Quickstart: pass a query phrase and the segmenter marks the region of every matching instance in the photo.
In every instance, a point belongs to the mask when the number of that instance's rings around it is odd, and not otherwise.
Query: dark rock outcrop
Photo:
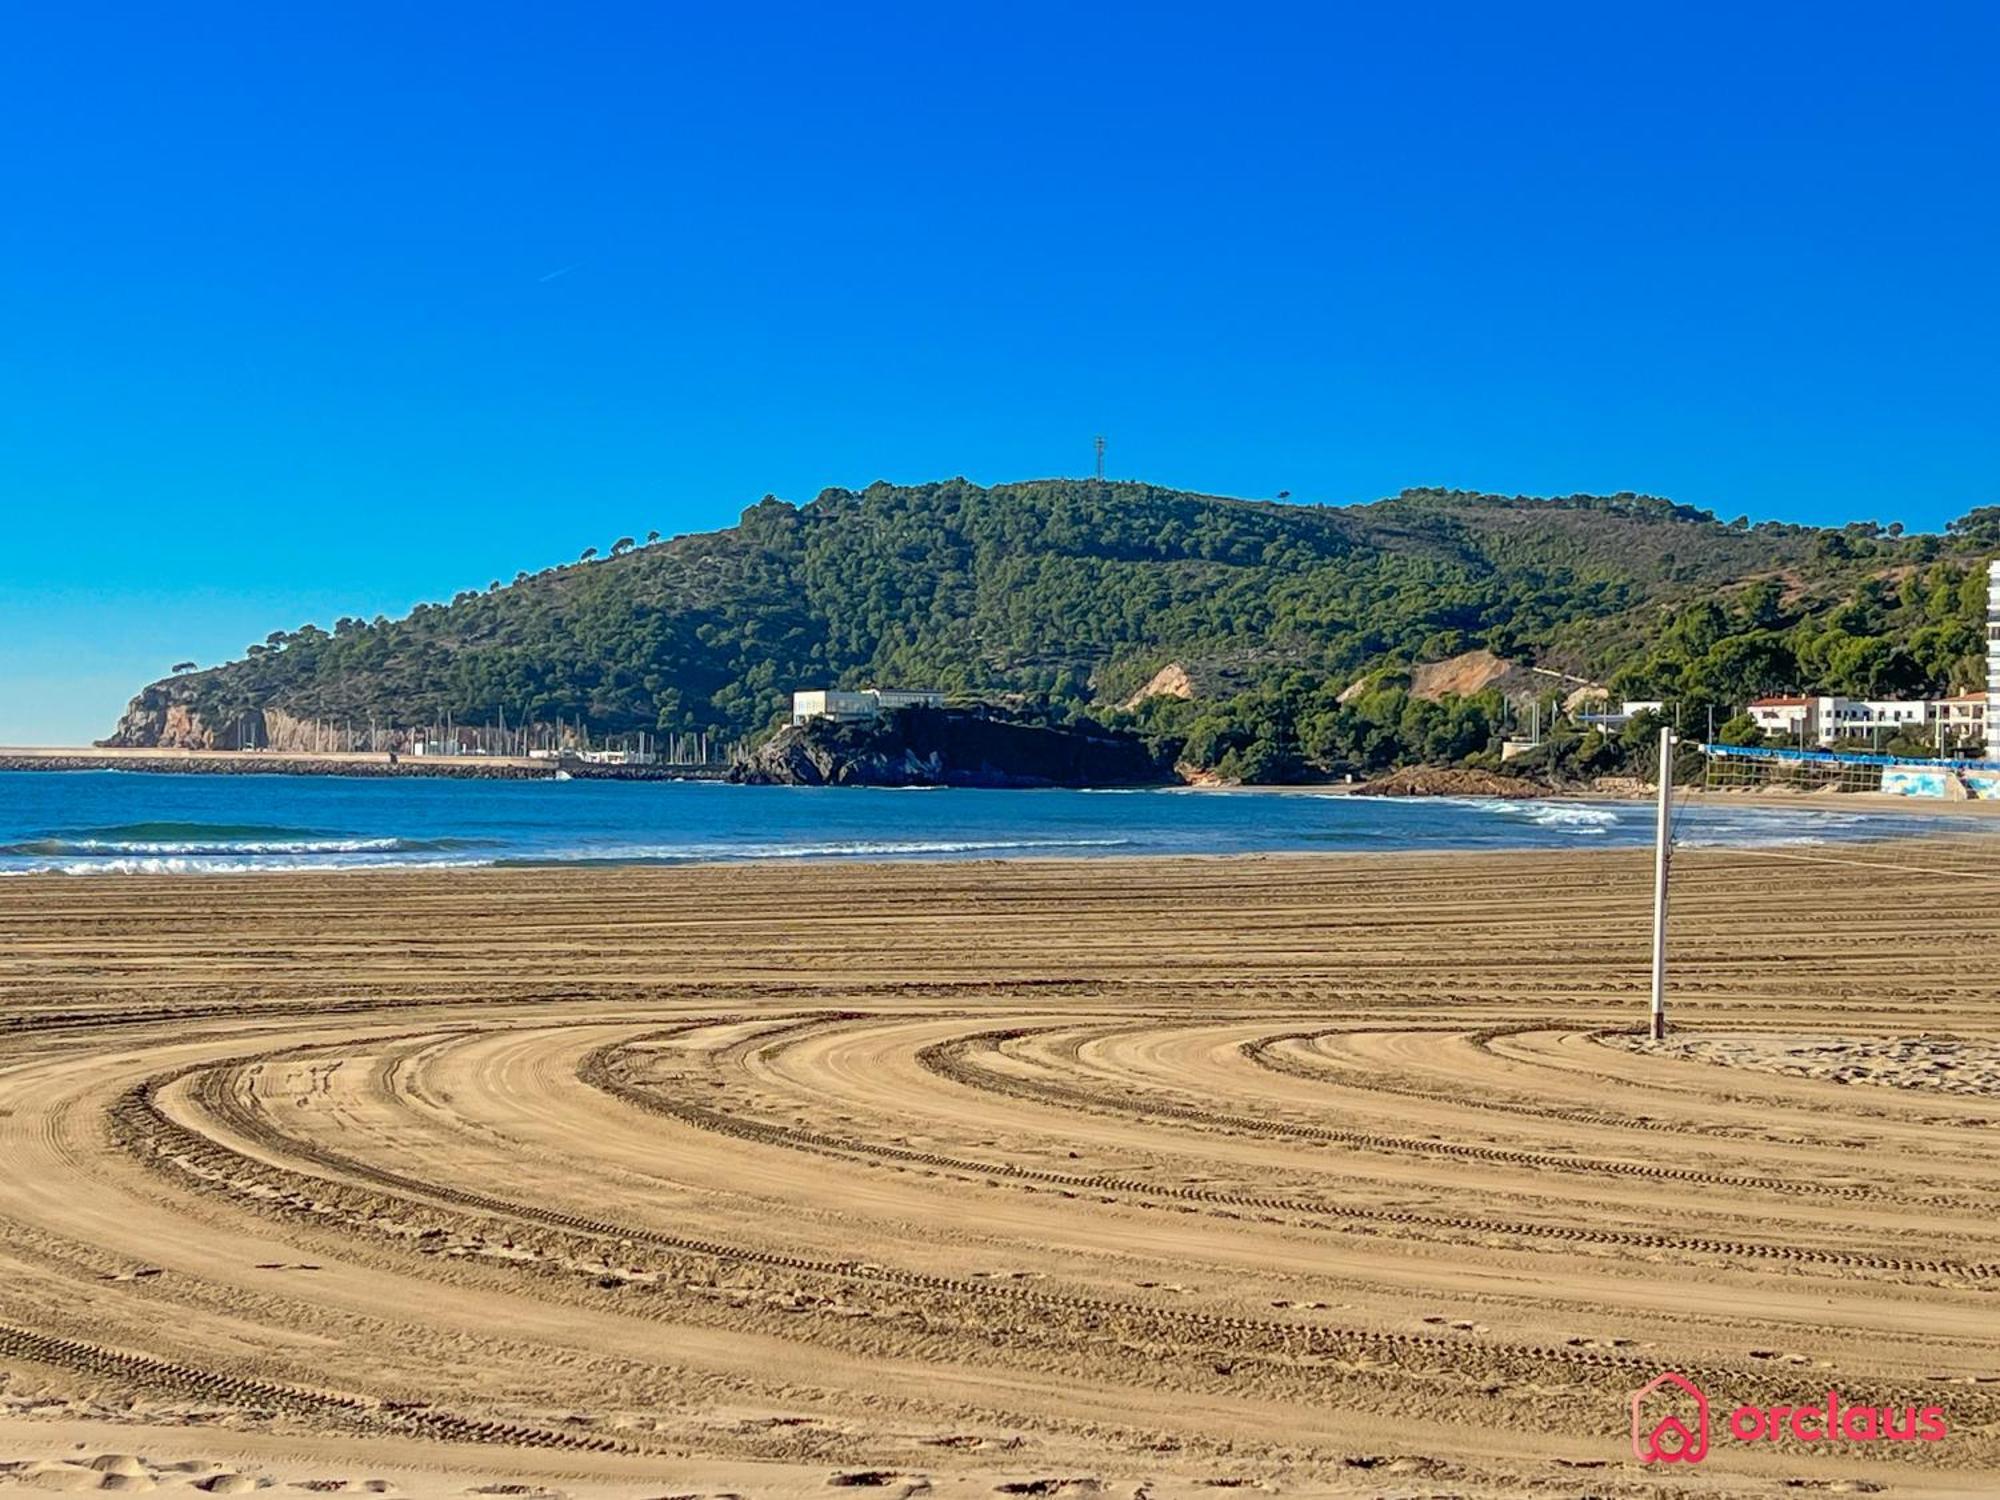
[[[955,786],[1019,788],[1162,784],[1176,780],[1136,736],[1087,726],[1048,726],[977,712],[912,707],[868,723],[844,724],[821,720],[786,727],[736,761],[729,779],[746,783],[818,786]]]

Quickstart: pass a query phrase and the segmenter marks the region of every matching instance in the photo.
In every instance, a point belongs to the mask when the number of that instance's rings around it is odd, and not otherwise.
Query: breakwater
[[[567,759],[559,763],[511,757],[458,757],[398,756],[393,762],[384,754],[232,751],[183,751],[81,747],[72,749],[0,749],[0,771],[122,771],[164,774],[229,775],[306,775],[375,778],[427,778],[534,781],[551,779],[560,771],[577,780],[642,781],[722,780],[726,767],[603,765]]]

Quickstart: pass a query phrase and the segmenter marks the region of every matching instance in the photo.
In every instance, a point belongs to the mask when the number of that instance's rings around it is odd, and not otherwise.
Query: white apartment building
[[[1988,687],[1985,732],[1986,759],[2000,762],[2000,559],[1989,563],[1988,575],[1987,644]]]
[[[1975,693],[1937,700],[1856,700],[1835,696],[1762,698],[1747,705],[1745,710],[1767,737],[1797,746],[1830,744],[1842,739],[1887,738],[1904,731],[1922,732],[1942,722],[1945,735],[1954,740],[1984,739],[1988,728],[1988,693]]]
[[[870,689],[842,690],[830,689],[794,691],[791,722],[796,725],[815,719],[829,719],[838,722],[864,722],[903,707],[944,707],[945,696],[942,692]]]
[[[1935,701],[1933,721],[1941,721],[1947,742],[1970,748],[1985,744],[1988,718],[1989,693],[1981,691],[1962,694]]]
[[[1815,700],[1819,738],[1824,742],[1845,738],[1866,738],[1878,733],[1885,738],[1905,729],[1920,729],[1931,719],[1931,704],[1924,700],[1853,700],[1836,697],[1822,697]]]
[[[1805,742],[1812,717],[1814,700],[1804,697],[1771,697],[1753,701],[1746,706],[1746,712],[1767,737],[1788,740],[1799,746]]]

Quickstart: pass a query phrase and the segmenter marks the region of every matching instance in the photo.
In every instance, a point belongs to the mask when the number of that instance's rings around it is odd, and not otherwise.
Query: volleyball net
[[[1736,746],[1707,742],[1697,746],[1704,758],[1703,787],[1711,791],[1786,791],[1810,793],[1873,793],[1949,801],[2000,799],[2000,764],[1989,760],[1921,759],[1881,754]]]

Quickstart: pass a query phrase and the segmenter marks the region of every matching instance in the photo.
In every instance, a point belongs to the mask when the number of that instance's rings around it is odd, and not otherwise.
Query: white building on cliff
[[[859,690],[829,689],[794,691],[791,722],[796,725],[820,718],[840,722],[864,722],[903,707],[944,707],[946,696],[942,692],[871,689]]]

